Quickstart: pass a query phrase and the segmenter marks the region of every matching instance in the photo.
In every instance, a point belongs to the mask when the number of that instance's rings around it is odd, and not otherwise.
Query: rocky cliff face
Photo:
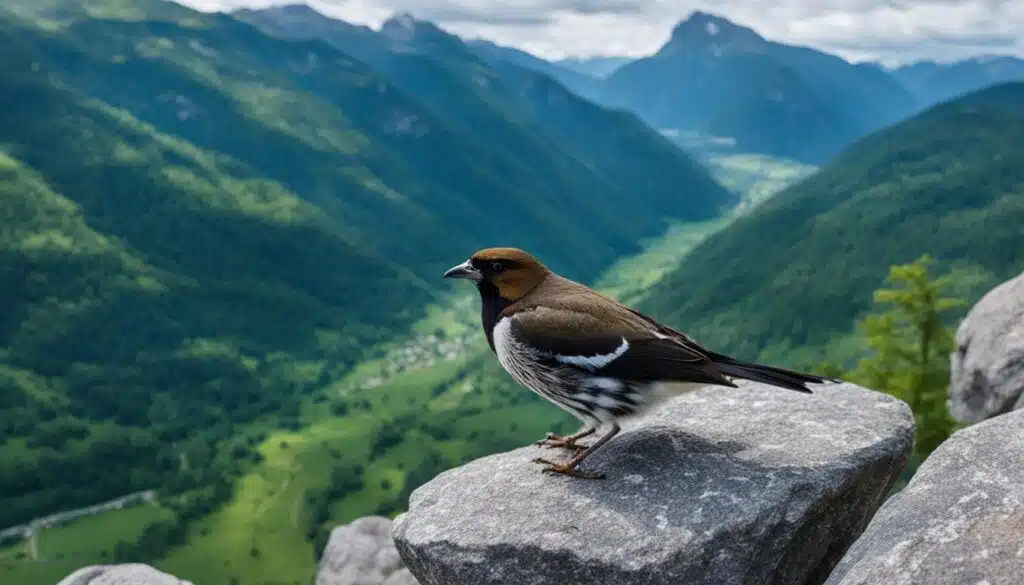
[[[589,461],[591,469],[607,473],[605,481],[546,476],[531,460],[541,453],[533,446],[483,458],[442,474],[412,494],[409,511],[395,520],[394,535],[400,555],[423,585],[522,585],[789,584],[821,583],[866,525],[904,466],[913,441],[913,421],[908,406],[888,396],[847,384],[819,385],[810,396],[754,384],[744,384],[738,389],[708,389],[675,399],[624,432]]]
[[[827,581],[827,585],[1011,585],[1024,583],[1024,419],[1024,411],[1016,411],[961,430],[940,446],[921,466],[907,487],[885,504]]]
[[[956,334],[958,349],[951,357],[950,410],[954,417],[965,423],[974,423],[1015,409],[1024,408],[1024,273],[992,289],[974,306],[960,325]]]

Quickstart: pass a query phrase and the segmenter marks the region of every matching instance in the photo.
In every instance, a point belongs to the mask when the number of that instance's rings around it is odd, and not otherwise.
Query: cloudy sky
[[[1024,54],[1024,0],[770,0],[706,0],[700,3],[689,0],[307,0],[310,5],[330,16],[375,26],[395,12],[409,12],[418,17],[438,22],[447,30],[465,37],[483,37],[548,57],[607,55],[641,56],[655,51],[667,38],[673,25],[696,9],[715,13],[754,28],[768,39],[817,47],[854,60],[874,59],[892,64],[926,58],[946,61],[981,54]],[[226,10],[289,3],[285,0],[178,0],[201,10]]]

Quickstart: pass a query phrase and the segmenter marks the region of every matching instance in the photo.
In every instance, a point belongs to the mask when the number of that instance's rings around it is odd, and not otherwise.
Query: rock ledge
[[[425,585],[530,585],[791,584],[821,583],[866,525],[904,466],[913,442],[913,420],[907,405],[889,396],[847,384],[821,385],[810,396],[746,382],[737,389],[711,388],[676,398],[632,426],[588,460],[589,468],[607,473],[606,480],[584,480],[543,474],[531,460],[542,452],[535,445],[480,459],[443,473],[414,492],[409,511],[395,520],[393,533],[397,549],[414,576]]]

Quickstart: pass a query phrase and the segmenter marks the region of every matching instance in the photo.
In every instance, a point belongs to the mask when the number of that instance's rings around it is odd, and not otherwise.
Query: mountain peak
[[[328,17],[306,4],[298,3],[277,5],[259,9],[247,8],[243,8],[233,11],[232,14],[246,18],[252,17],[258,15],[270,16],[278,20],[285,20],[289,22],[301,22],[321,20],[327,19]]]
[[[457,56],[475,58],[475,56],[460,38],[447,32],[431,21],[419,19],[407,12],[401,12],[394,15],[382,24],[379,32],[391,42],[393,48],[407,51],[428,53],[438,56],[450,57]]]
[[[301,3],[293,3],[291,4],[287,4],[268,7],[266,11],[296,16],[322,16],[324,15],[307,4]]]
[[[764,38],[751,28],[738,25],[721,16],[699,10],[693,12],[688,18],[682,21],[673,29],[670,39],[658,54],[703,51],[711,52],[717,56],[725,52],[754,51],[761,49],[766,42]]]
[[[397,41],[408,41],[428,35],[439,35],[449,36],[432,22],[418,19],[409,12],[400,12],[391,16],[381,25],[380,32],[391,39]]]

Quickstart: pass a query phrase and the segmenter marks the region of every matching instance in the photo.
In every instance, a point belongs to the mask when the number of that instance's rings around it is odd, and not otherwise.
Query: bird
[[[494,247],[477,250],[464,262],[445,271],[442,278],[474,281],[481,300],[481,321],[486,340],[501,366],[515,381],[576,417],[583,424],[575,434],[561,436],[549,432],[536,445],[569,450],[574,454],[567,462],[554,462],[543,457],[533,460],[544,465],[544,472],[588,479],[602,479],[606,474],[583,470],[578,465],[618,434],[625,419],[638,416],[672,396],[710,385],[737,388],[734,379],[745,379],[803,393],[813,393],[806,385],[837,381],[825,377],[744,361],[704,348],[692,338],[586,286],[553,272],[531,254],[514,247]],[[610,429],[587,447],[578,441],[595,434],[602,426]]]

